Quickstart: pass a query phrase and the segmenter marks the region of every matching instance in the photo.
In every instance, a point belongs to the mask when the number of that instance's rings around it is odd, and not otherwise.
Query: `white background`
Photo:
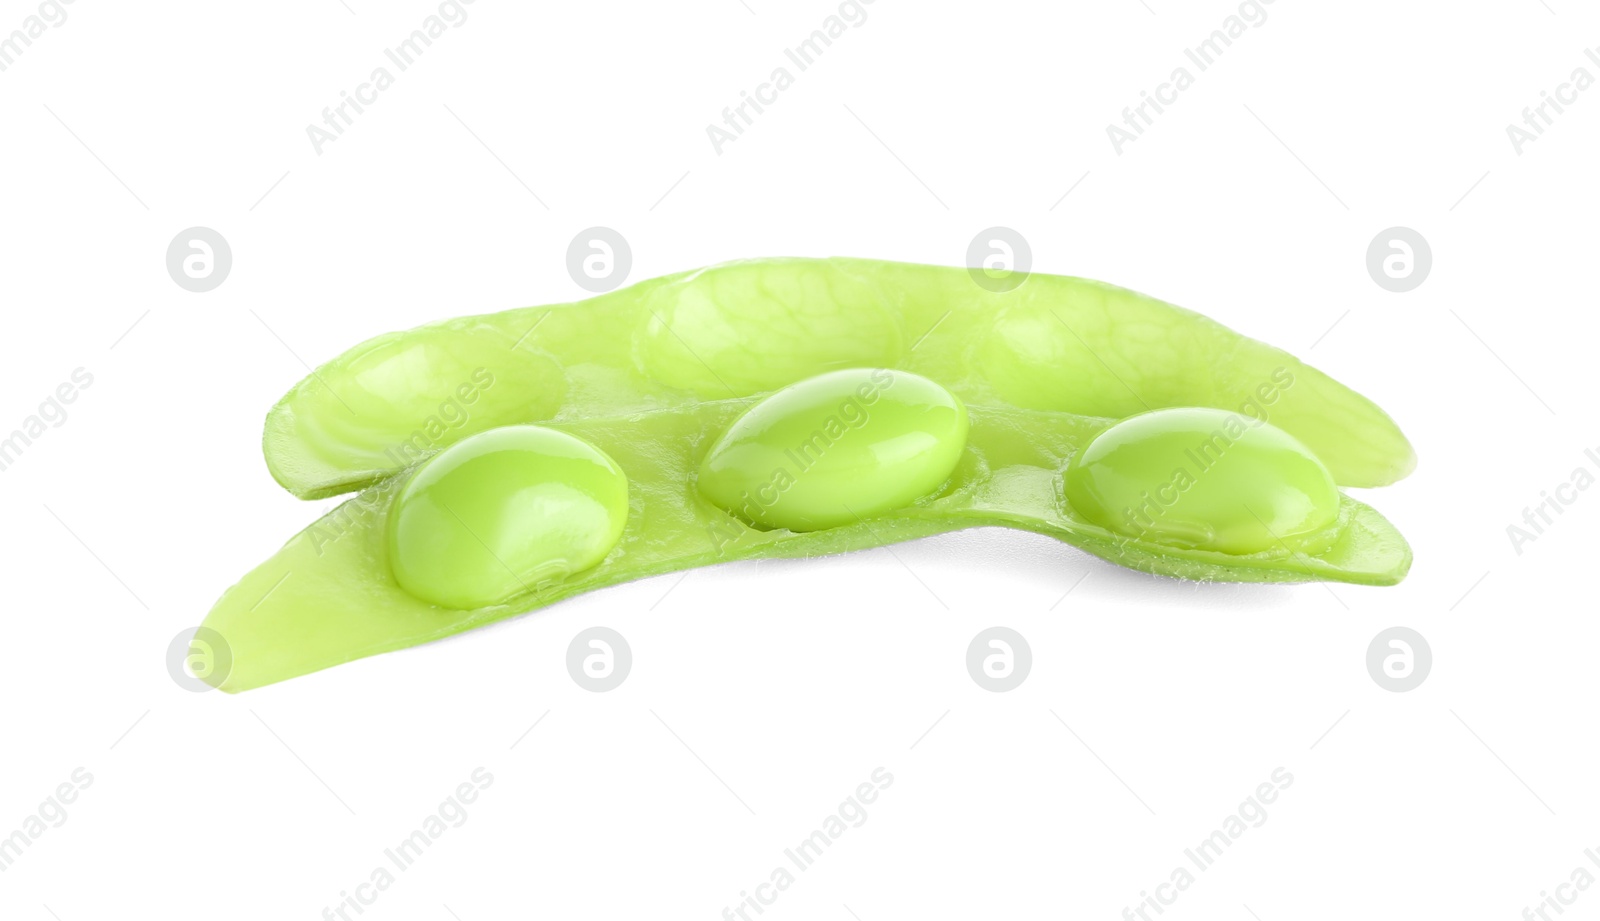
[[[1281,0],[1119,157],[1104,130],[1238,7],[1227,2],[970,3],[881,0],[720,156],[705,133],[838,6],[771,0],[552,4],[481,0],[319,157],[304,132],[438,7],[428,2],[78,3],[1,74],[0,429],[9,432],[79,366],[95,381],[0,479],[5,616],[0,653],[0,836],[14,831],[80,765],[95,781],[0,878],[0,917],[84,921],[155,911],[259,919],[321,918],[480,765],[495,777],[470,812],[365,911],[373,919],[721,918],[880,765],[895,783],[762,918],[1122,917],[1280,765],[1295,782],[1163,919],[1518,918],[1600,847],[1600,789],[1594,781],[1594,533],[1600,490],[1587,492],[1519,555],[1505,530],[1600,447],[1592,400],[1600,90],[1590,90],[1519,156],[1505,130],[1600,47],[1600,15],[1573,0],[1474,3]],[[1101,278],[1175,301],[1302,356],[1385,406],[1416,442],[1421,464],[1408,481],[1362,494],[1408,534],[1417,559],[1399,587],[1194,585],[1131,574],[1039,537],[984,530],[822,561],[733,564],[609,589],[497,627],[235,696],[180,690],[164,669],[165,647],[241,575],[333,503],[299,503],[271,482],[258,451],[263,413],[312,366],[375,334],[453,315],[579,298],[564,265],[567,242],[592,224],[618,228],[633,245],[632,280],[746,256],[838,254],[957,264],[980,228],[1009,225],[1032,242],[1035,270]],[[967,642],[996,623],[1019,629],[1033,646],[1034,673],[1012,693],[983,692],[965,672]],[[1433,244],[1433,274],[1410,294],[1381,291],[1364,268],[1368,242],[1394,224],[1416,228]],[[1379,689],[1363,664],[1370,639],[1393,624],[1422,631],[1436,659],[1428,681],[1405,695]],[[628,637],[635,671],[612,693],[579,690],[562,664],[569,640],[596,623]],[[181,291],[163,266],[169,240],[200,224],[232,242],[232,276],[206,295]],[[38,4],[3,0],[0,33],[19,26]],[[1566,910],[1593,917],[1600,888]]]

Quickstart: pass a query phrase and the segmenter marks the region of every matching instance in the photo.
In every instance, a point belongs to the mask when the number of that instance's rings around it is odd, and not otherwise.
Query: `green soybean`
[[[698,486],[702,494],[723,509],[764,527],[803,532],[834,527],[907,505],[947,481],[962,453],[969,427],[965,407],[943,387],[918,375],[881,369],[836,371],[793,385],[754,405],[710,447],[698,468]]]
[[[508,426],[463,441],[424,462],[402,485],[387,519],[387,553],[397,583],[411,595],[448,608],[469,609],[501,603],[536,586],[595,566],[619,540],[628,516],[627,477],[611,458],[591,445],[568,434],[534,426]]]
[[[1172,546],[1242,554],[1262,553],[1280,545],[1287,549],[1308,549],[1320,537],[1327,537],[1339,511],[1340,497],[1332,477],[1320,460],[1291,435],[1263,422],[1218,410],[1190,408],[1160,410],[1133,416],[1099,434],[1071,460],[1065,475],[1065,493],[1073,508],[1086,519],[1116,533]]]

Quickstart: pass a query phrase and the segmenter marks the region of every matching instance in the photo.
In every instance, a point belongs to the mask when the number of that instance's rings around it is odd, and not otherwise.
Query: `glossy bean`
[[[1218,410],[1189,408],[1151,411],[1122,421],[1096,436],[1070,463],[1065,474],[1065,493],[1073,508],[1087,520],[1116,533],[1171,546],[1241,554],[1261,553],[1281,546],[1287,550],[1307,550],[1328,533],[1338,515],[1340,496],[1331,476],[1320,460],[1295,438],[1267,423]]]
[[[698,490],[722,509],[760,526],[803,532],[838,526],[903,507],[935,490],[949,478],[963,450],[969,426],[965,407],[944,388],[918,375],[884,369],[858,369],[827,373],[784,389],[754,405],[714,442],[698,467]]]
[[[507,426],[460,442],[421,464],[402,484],[387,518],[386,549],[396,582],[410,594],[443,607],[470,609],[501,603],[550,580],[560,579],[598,564],[619,540],[629,513],[627,477],[612,459],[593,446],[569,434],[536,426]]]

